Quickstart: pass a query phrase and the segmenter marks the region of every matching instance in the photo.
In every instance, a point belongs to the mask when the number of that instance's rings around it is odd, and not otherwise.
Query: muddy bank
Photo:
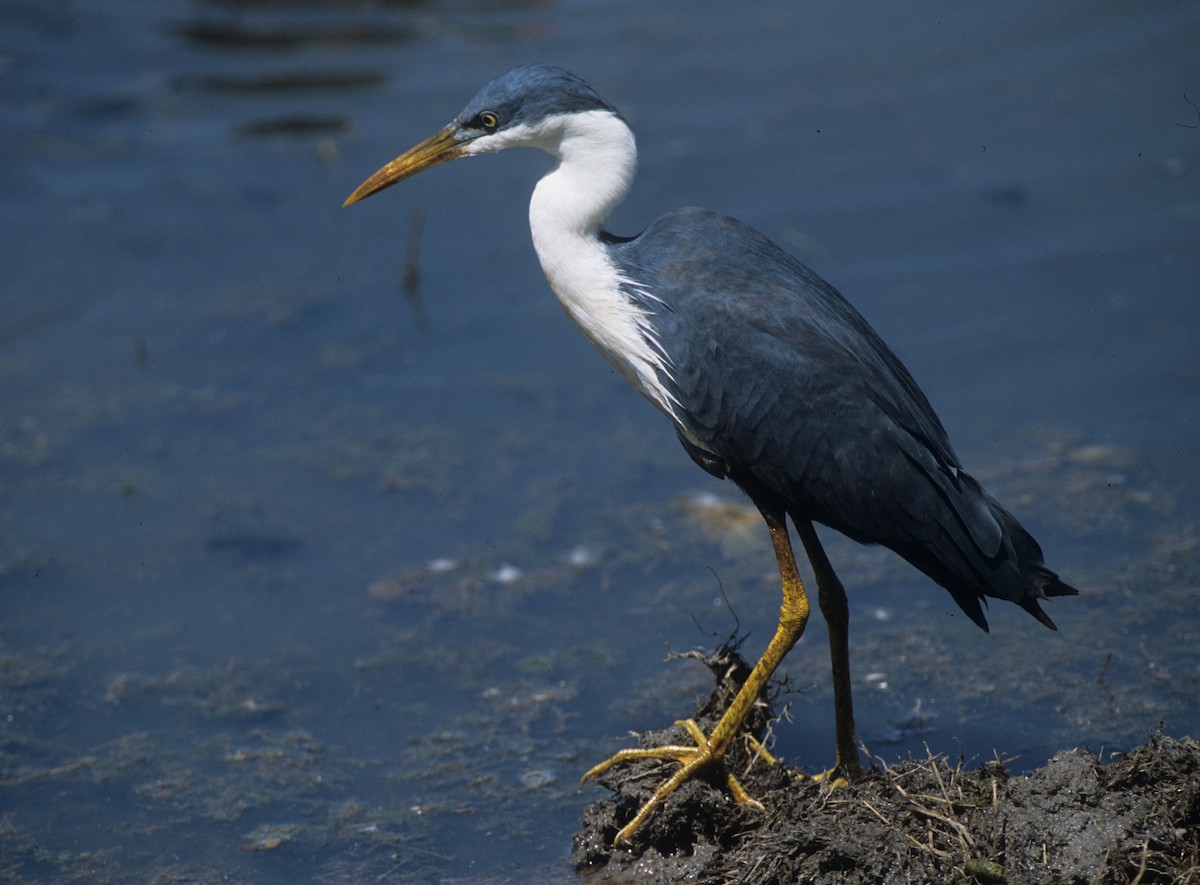
[[[975,768],[938,756],[887,765],[877,760],[862,781],[836,788],[811,780],[782,762],[767,765],[740,740],[731,752],[731,768],[767,809],[765,815],[737,805],[718,788],[703,782],[687,783],[658,809],[628,848],[613,849],[612,838],[670,769],[661,763],[641,762],[611,771],[601,782],[616,794],[587,807],[573,854],[582,880],[589,883],[629,882],[778,883],[814,880],[851,883],[910,882],[1059,883],[1200,882],[1200,744],[1154,734],[1145,744],[1103,761],[1088,750],[1065,750],[1031,774],[1013,775],[1000,760]],[[730,692],[730,679],[723,679],[697,719],[707,731]],[[687,742],[680,728],[644,734],[642,746]],[[770,706],[764,703],[749,725],[760,737],[768,723]]]

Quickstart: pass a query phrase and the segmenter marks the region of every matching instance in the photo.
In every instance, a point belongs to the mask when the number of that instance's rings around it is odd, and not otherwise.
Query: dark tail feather
[[[1016,602],[1047,628],[1058,630],[1049,616],[1041,608],[1037,600],[1053,597],[1078,595],[1079,591],[1061,580],[1058,575],[1044,566],[1042,550],[1036,541],[1010,513],[989,496],[989,504],[1006,529],[1025,585],[1025,595]]]
[[[1039,604],[1039,600],[1051,597],[1078,595],[1078,591],[1064,582],[1044,565],[1043,553],[1037,542],[1009,512],[964,472],[958,475],[968,495],[982,495],[1002,531],[999,549],[984,551],[979,548],[982,531],[972,531],[964,519],[945,525],[936,540],[915,539],[907,543],[894,539],[882,542],[949,591],[963,612],[986,633],[988,628],[981,601],[985,606],[989,597],[1015,602],[1050,630],[1058,629]],[[943,499],[954,507],[954,500],[948,496]]]
[[[1049,616],[1039,606],[1038,599],[1060,596],[1072,596],[1080,594],[1078,590],[1062,581],[1055,573],[1038,564],[1028,568],[1025,575],[1028,582],[1029,594],[1018,603],[1040,622],[1052,630],[1058,629]]]

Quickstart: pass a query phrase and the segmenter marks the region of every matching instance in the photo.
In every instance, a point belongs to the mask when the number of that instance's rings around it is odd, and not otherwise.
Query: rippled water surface
[[[0,558],[0,881],[570,881],[569,840],[597,787],[576,791],[578,775],[637,730],[688,714],[707,677],[695,664],[663,659],[741,630],[756,655],[773,629],[779,591],[765,531],[731,488],[694,469],[666,424],[590,349],[549,296],[529,243],[525,204],[547,158],[522,151],[440,168],[346,211],[340,202],[369,173],[449,120],[484,81],[515,64],[539,59],[575,69],[624,112],[641,138],[641,175],[611,227],[632,234],[668,208],[702,204],[750,221],[846,292],[900,354],[936,405],[967,465],[1037,533],[1051,564],[1083,592],[1050,605],[1061,632],[1051,635],[1014,606],[991,606],[991,635],[981,634],[940,590],[890,554],[825,537],[850,593],[860,738],[882,760],[933,751],[1030,767],[1067,746],[1119,751],[1158,727],[1179,737],[1200,728],[1198,647],[1200,368],[1194,333],[1200,322],[1200,14],[1193,4],[727,4],[122,0],[0,4]],[[777,751],[815,769],[832,758],[832,717],[822,625],[816,622],[786,663],[791,721],[776,726]]]

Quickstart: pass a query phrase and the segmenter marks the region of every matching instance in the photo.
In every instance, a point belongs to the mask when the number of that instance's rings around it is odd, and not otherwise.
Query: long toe
[[[693,745],[672,745],[656,747],[623,749],[591,769],[583,776],[581,783],[598,778],[617,765],[643,759],[651,759],[676,762],[681,766],[661,783],[652,796],[641,805],[635,815],[616,835],[613,844],[629,843],[636,832],[667,797],[685,783],[703,772],[710,772],[716,766],[721,780],[736,801],[759,810],[764,808],[725,767],[723,750],[715,750],[693,719],[675,723],[685,728],[694,741]]]

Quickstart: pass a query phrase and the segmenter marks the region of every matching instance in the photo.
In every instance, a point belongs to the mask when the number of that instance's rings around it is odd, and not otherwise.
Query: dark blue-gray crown
[[[563,69],[543,64],[531,64],[515,68],[493,80],[481,89],[458,116],[454,123],[463,128],[477,128],[485,114],[495,115],[496,126],[487,127],[497,132],[515,125],[530,124],[552,116],[598,110],[617,113],[613,107],[602,99],[584,80]]]

